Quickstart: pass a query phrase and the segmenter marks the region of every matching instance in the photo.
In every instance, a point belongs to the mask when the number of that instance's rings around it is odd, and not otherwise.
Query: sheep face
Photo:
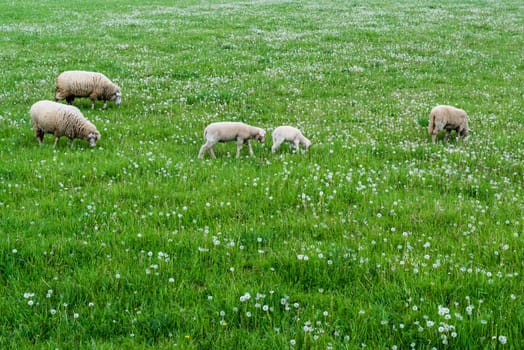
[[[303,144],[304,147],[306,151],[308,151],[310,146],[311,146],[312,142],[309,140],[305,140]]]
[[[259,141],[260,143],[264,143],[265,141],[265,131],[261,129],[260,129],[255,137],[255,139]]]
[[[121,93],[119,89],[117,92],[115,92],[111,98],[112,101],[114,101],[116,105],[120,105],[121,101]]]
[[[90,147],[94,147],[96,146],[96,142],[100,139],[100,133],[98,132],[92,132],[90,133],[89,134],[87,140],[89,144]]]

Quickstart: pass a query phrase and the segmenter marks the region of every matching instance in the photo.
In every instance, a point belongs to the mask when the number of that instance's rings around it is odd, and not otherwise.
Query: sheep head
[[[259,129],[257,135],[256,134],[255,139],[259,141],[260,143],[264,143],[265,141],[265,134],[266,134],[265,130],[261,129]]]
[[[116,105],[120,105],[121,101],[121,94],[122,96],[120,89],[118,88],[116,92],[112,95],[111,100],[115,102]]]
[[[92,132],[88,134],[88,136],[87,141],[89,142],[89,146],[91,147],[95,147],[96,146],[96,142],[100,139],[101,136],[99,132],[97,130],[96,132]]]

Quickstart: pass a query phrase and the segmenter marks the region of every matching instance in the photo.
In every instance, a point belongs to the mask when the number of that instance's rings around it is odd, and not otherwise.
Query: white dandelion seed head
[[[438,307],[438,314],[442,316],[447,315],[445,314],[449,314],[450,311],[449,308],[443,307],[440,305]]]

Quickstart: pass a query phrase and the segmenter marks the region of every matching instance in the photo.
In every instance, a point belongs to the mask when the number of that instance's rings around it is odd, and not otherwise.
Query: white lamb
[[[217,122],[209,124],[205,129],[204,134],[205,143],[201,148],[198,155],[198,158],[203,158],[205,151],[208,151],[212,158],[216,158],[213,149],[213,147],[216,143],[221,142],[236,141],[237,147],[236,157],[239,157],[242,145],[246,144],[249,150],[249,154],[253,157],[253,151],[249,141],[251,139],[255,139],[262,143],[265,141],[265,130],[257,127],[250,126],[241,122]]]
[[[464,110],[452,106],[440,105],[433,108],[430,113],[428,130],[432,138],[432,142],[435,143],[439,132],[445,129],[446,132],[445,139],[447,141],[452,130],[456,131],[458,137],[466,139],[469,133],[468,126],[468,116]]]
[[[275,129],[272,134],[273,141],[272,152],[276,152],[277,150],[284,141],[290,142],[292,147],[293,145],[297,151],[299,148],[300,143],[305,149],[307,151],[311,145],[311,141],[304,136],[300,130],[294,127],[290,126],[280,126]]]
[[[56,146],[61,136],[67,136],[71,141],[71,146],[73,146],[73,139],[78,138],[88,140],[90,148],[96,146],[96,142],[101,138],[100,134],[94,125],[85,118],[79,109],[73,106],[63,104],[51,101],[43,100],[33,104],[30,110],[35,135],[41,145],[43,142],[45,133],[52,133],[55,137],[54,146]]]
[[[64,71],[56,78],[56,86],[55,101],[63,100],[64,98],[69,105],[74,101],[75,97],[89,97],[91,100],[91,108],[94,109],[95,100],[103,100],[104,102],[103,108],[105,109],[107,105],[107,101],[115,101],[116,105],[119,105],[121,101],[121,93],[120,88],[116,85],[103,74],[98,72],[78,71]]]

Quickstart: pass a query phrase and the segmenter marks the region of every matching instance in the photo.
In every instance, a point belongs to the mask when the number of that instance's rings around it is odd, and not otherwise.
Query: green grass
[[[0,86],[0,348],[82,348],[291,349],[433,349],[519,349],[524,347],[523,241],[524,231],[524,105],[521,94],[524,83],[524,7],[521,1],[304,1],[69,1],[8,1],[0,4]],[[54,149],[50,134],[40,147],[30,126],[29,107],[39,99],[53,99],[55,76],[68,69],[101,71],[122,87],[123,104],[91,110],[88,98],[74,102],[103,135],[94,149],[78,139],[72,149],[65,138]],[[265,144],[253,144],[255,156],[235,159],[235,144],[217,144],[217,159],[197,160],[207,123],[234,119],[265,128],[269,137]],[[470,118],[471,138],[432,144],[427,131],[429,110],[437,104],[452,104],[466,110]],[[275,154],[271,154],[271,130],[282,124],[296,125],[314,143],[308,153],[294,154],[285,145]]]

